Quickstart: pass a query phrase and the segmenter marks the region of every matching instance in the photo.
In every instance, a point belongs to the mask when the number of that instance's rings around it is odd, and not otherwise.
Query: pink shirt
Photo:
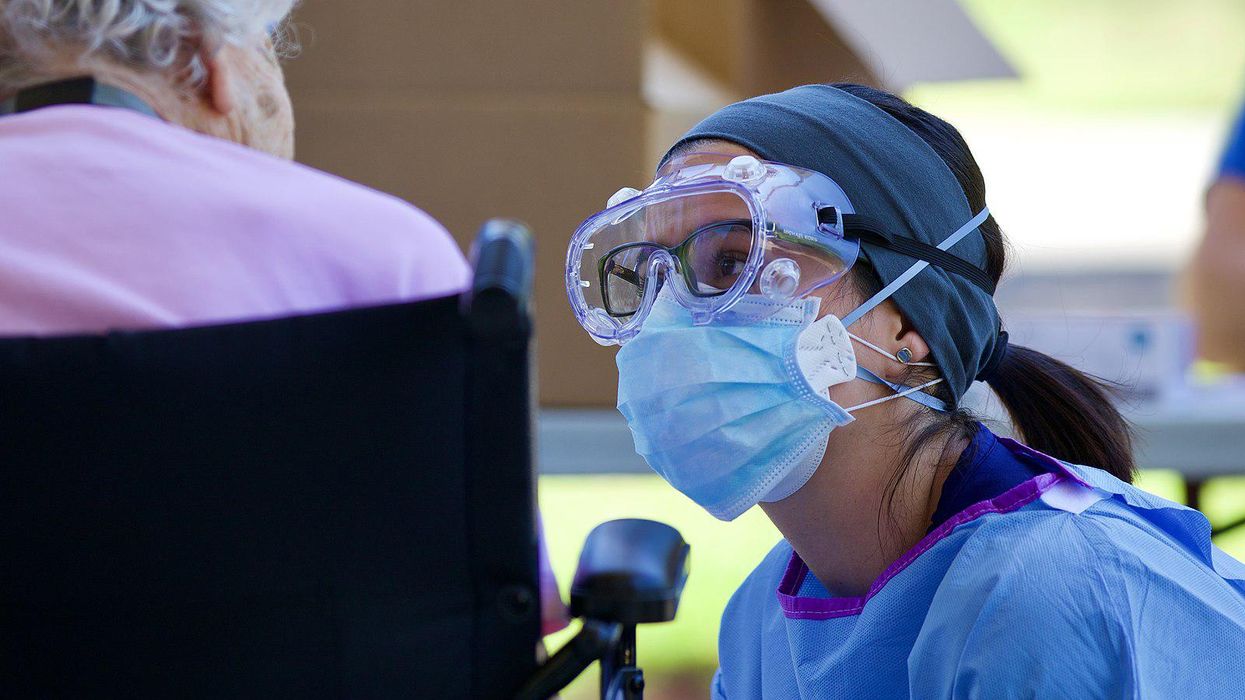
[[[406,203],[318,171],[122,109],[91,106],[59,106],[0,118],[0,334],[46,334],[171,326],[265,317],[450,294],[466,286],[470,273],[461,253],[445,230],[430,217]]]
[[[0,335],[43,335],[181,326],[278,316],[455,294],[469,284],[469,269],[455,242],[435,219],[402,201],[313,169],[123,109],[74,105],[52,107],[0,118]],[[564,625],[564,613],[543,547],[541,556],[546,632]]]

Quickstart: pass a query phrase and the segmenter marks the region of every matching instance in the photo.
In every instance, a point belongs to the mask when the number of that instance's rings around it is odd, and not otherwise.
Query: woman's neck
[[[943,483],[969,442],[959,435],[918,451],[909,464],[900,464],[905,449],[904,440],[910,433],[901,421],[915,416],[894,416],[900,420],[859,420],[835,430],[833,443],[818,470],[804,487],[783,501],[762,504],[763,509],[828,591],[834,596],[862,596],[887,567],[922,538],[936,509]]]

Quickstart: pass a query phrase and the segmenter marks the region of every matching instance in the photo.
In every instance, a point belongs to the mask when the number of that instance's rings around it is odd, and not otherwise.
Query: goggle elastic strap
[[[845,327],[849,327],[870,311],[887,299],[919,273],[931,264],[928,260],[919,260],[893,281],[847,316],[842,319]],[[936,247],[944,252],[948,250],[983,223],[989,215],[988,206],[980,212]]]
[[[937,367],[936,363],[928,362],[905,362],[897,356],[882,348],[854,334],[848,332],[848,336],[853,340],[896,362],[907,366],[928,367]]]
[[[908,237],[892,235],[878,222],[866,216],[853,214],[840,215],[835,212],[834,217],[845,237],[898,253],[912,259],[925,261],[953,274],[958,275],[992,296],[995,290],[995,282],[986,271],[962,258],[937,247]],[[830,212],[824,210],[819,213],[819,217],[830,218]]]

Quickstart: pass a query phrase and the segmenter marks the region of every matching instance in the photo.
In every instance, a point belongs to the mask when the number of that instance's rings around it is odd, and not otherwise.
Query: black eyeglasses
[[[678,245],[671,247],[648,241],[623,244],[609,251],[597,264],[605,310],[613,317],[625,318],[637,312],[648,284],[649,261],[654,253],[665,250],[675,262],[675,269],[683,278],[692,294],[699,297],[714,297],[725,293],[736,283],[751,252],[753,232],[751,219],[732,219],[711,223],[697,228]]]

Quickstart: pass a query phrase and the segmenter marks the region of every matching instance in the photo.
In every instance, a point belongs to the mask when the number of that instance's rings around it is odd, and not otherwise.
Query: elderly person
[[[0,334],[56,334],[175,326],[283,315],[452,294],[467,285],[469,268],[445,229],[423,212],[399,200],[293,162],[293,116],[278,57],[282,28],[295,0],[0,0]],[[562,610],[545,562],[546,631],[559,628]]]
[[[294,0],[0,0],[0,101],[8,100],[10,114],[0,121],[0,332],[43,334],[190,324],[286,314],[447,294],[464,287],[469,275],[463,257],[443,228],[424,213],[400,201],[289,161],[293,153],[293,116],[270,28],[281,26]]]

